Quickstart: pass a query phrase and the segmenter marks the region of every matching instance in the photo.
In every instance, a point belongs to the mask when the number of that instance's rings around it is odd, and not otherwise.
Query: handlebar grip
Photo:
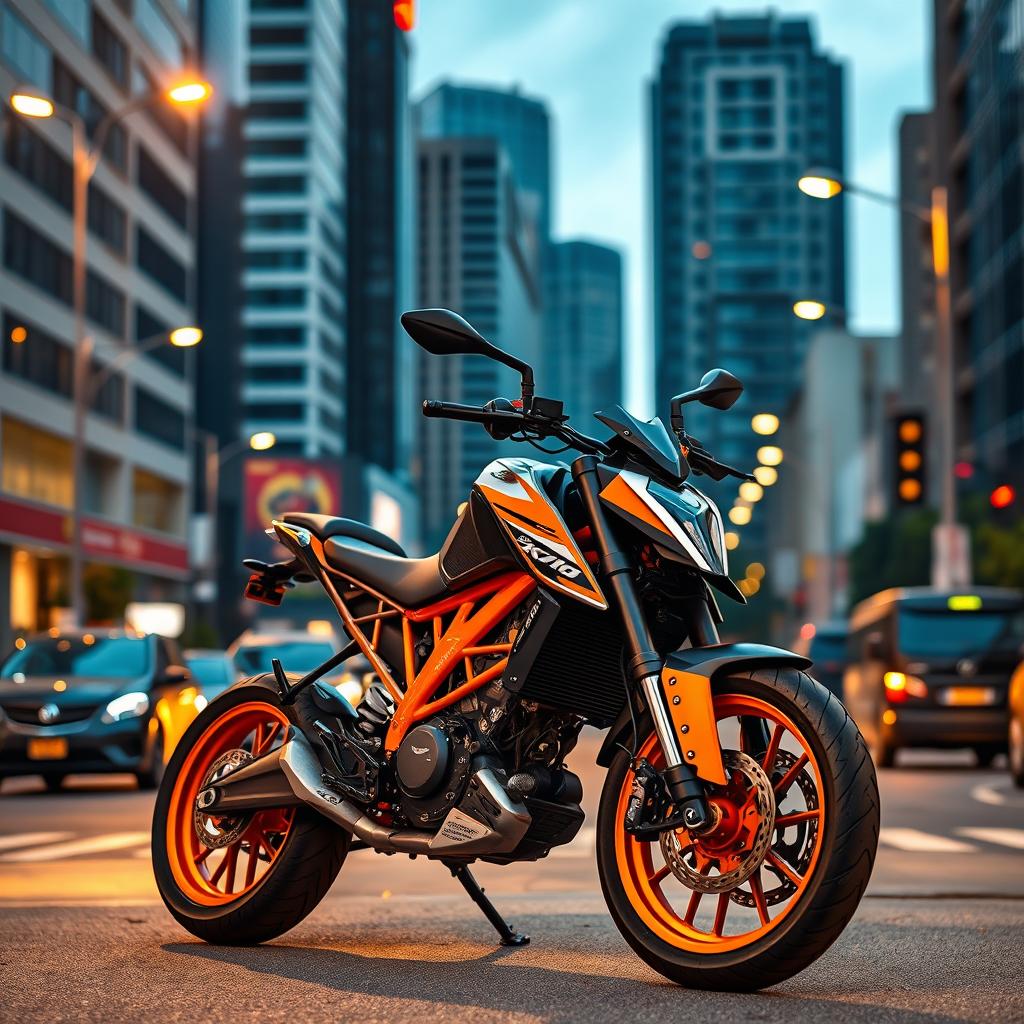
[[[440,401],[427,401],[423,403],[423,415],[430,418],[445,418],[461,420],[469,422],[483,422],[488,418],[488,414],[482,409],[478,407]]]

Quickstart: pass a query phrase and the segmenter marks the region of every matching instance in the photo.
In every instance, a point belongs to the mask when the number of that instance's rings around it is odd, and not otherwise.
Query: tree
[[[850,588],[849,597],[851,606],[879,591],[892,587],[929,585],[931,573],[931,532],[936,520],[935,512],[925,509],[901,511],[883,520],[867,524],[861,539],[851,552],[849,559]]]
[[[126,607],[132,597],[134,589],[134,578],[131,572],[121,567],[93,563],[86,566],[83,575],[83,588],[85,600],[87,621],[95,623],[114,623],[123,619]]]

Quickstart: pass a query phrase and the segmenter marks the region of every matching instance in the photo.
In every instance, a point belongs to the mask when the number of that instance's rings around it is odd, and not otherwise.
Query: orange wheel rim
[[[266,878],[285,845],[294,821],[294,808],[270,808],[255,812],[235,841],[221,848],[208,847],[198,838],[194,821],[195,800],[215,762],[228,751],[244,749],[255,757],[268,753],[283,742],[289,721],[279,709],[263,702],[248,702],[229,709],[212,723],[192,747],[175,780],[169,806],[166,827],[166,842],[169,864],[175,880],[183,894],[197,905],[214,906],[230,903],[254,889]]]
[[[778,807],[768,850],[747,880],[723,893],[703,892],[689,887],[672,870],[658,842],[641,842],[616,825],[616,865],[631,905],[654,934],[682,951],[710,954],[725,952],[748,946],[778,928],[802,900],[814,876],[818,863],[826,811],[822,771],[806,738],[789,717],[765,701],[743,694],[723,694],[714,696],[714,707],[723,749],[743,750],[738,718],[761,718],[768,730],[769,743],[762,756],[754,758],[770,778]],[[634,778],[631,770],[624,780],[617,807],[617,823],[623,822]],[[646,758],[657,768],[662,752],[653,734],[642,746],[637,758]],[[692,863],[702,865],[715,858],[690,838]],[[711,789],[712,803],[721,788]]]

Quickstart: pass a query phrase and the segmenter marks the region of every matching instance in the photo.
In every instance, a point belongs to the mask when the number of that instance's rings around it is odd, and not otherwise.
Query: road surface
[[[208,947],[181,930],[160,904],[151,875],[147,837],[153,796],[137,792],[129,779],[72,778],[63,794],[46,794],[35,780],[7,780],[0,796],[0,1002],[9,1021],[348,1020],[507,1021],[700,1020],[875,1021],[1024,1020],[1024,792],[1013,790],[1005,771],[975,771],[968,756],[916,754],[910,764],[880,774],[883,825],[879,855],[869,892],[851,926],[831,951],[804,973],[767,993],[745,996],[690,992],[670,985],[639,961],[620,938],[604,909],[594,863],[593,819],[602,775],[592,764],[595,740],[589,736],[570,760],[587,787],[588,821],[576,841],[538,864],[473,869],[505,915],[534,938],[530,946],[513,950],[496,948],[487,923],[441,866],[363,851],[352,853],[326,900],[301,926],[272,944],[257,949]]]

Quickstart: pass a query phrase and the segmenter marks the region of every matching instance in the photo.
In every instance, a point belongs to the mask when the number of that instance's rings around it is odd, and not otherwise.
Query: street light
[[[763,496],[763,489],[761,485],[752,481],[745,481],[739,485],[738,491],[740,498],[747,502],[754,503],[760,501]]]
[[[88,377],[86,389],[86,406],[90,407],[101,386],[116,372],[140,356],[153,351],[167,344],[180,348],[194,347],[200,343],[203,337],[201,328],[194,326],[183,326],[167,332],[162,332],[147,338],[135,345],[125,349],[96,373]]]
[[[238,439],[220,447],[218,436],[209,431],[197,428],[195,432],[203,438],[205,450],[205,471],[206,513],[209,531],[205,572],[206,579],[212,589],[215,585],[216,575],[216,548],[220,477],[224,464],[235,457],[247,448],[261,452],[271,450],[277,443],[276,435],[269,431],[258,431],[245,438]],[[197,599],[206,601],[196,593]],[[213,600],[214,592],[208,600]]]
[[[764,436],[768,436],[774,434],[779,428],[780,422],[777,415],[770,413],[758,413],[753,416],[751,420],[751,427],[755,433]]]
[[[792,308],[794,315],[803,320],[810,321],[816,321],[822,319],[825,315],[827,311],[826,305],[819,300],[803,299],[795,302]]]
[[[759,465],[753,470],[753,474],[758,483],[765,488],[773,485],[777,482],[778,476],[777,470],[773,467],[764,465]]]
[[[784,454],[781,448],[773,445],[763,446],[757,450],[756,456],[761,465],[769,467],[776,467],[783,462]]]
[[[970,583],[965,559],[955,557],[954,552],[967,551],[966,540],[957,523],[957,500],[955,484],[955,412],[953,369],[953,335],[950,280],[950,252],[947,189],[943,186],[932,187],[930,207],[925,207],[848,182],[829,169],[811,168],[797,181],[797,187],[806,194],[815,198],[829,199],[843,191],[862,196],[909,213],[929,227],[932,246],[932,266],[935,283],[936,340],[935,408],[940,451],[940,523],[936,526],[932,572],[932,584],[945,590]]]
[[[71,129],[73,242],[72,247],[72,286],[75,329],[73,378],[74,430],[72,441],[72,499],[70,587],[73,625],[82,626],[85,620],[83,581],[84,560],[82,539],[83,485],[85,454],[85,438],[92,342],[86,330],[86,252],[89,184],[99,164],[109,132],[119,122],[132,113],[163,100],[176,105],[197,105],[212,95],[208,84],[193,79],[178,82],[166,91],[151,91],[131,98],[121,106],[107,113],[97,124],[90,147],[85,122],[77,112],[32,89],[20,87],[9,98],[11,108],[21,116],[38,119],[55,117],[66,122]]]

